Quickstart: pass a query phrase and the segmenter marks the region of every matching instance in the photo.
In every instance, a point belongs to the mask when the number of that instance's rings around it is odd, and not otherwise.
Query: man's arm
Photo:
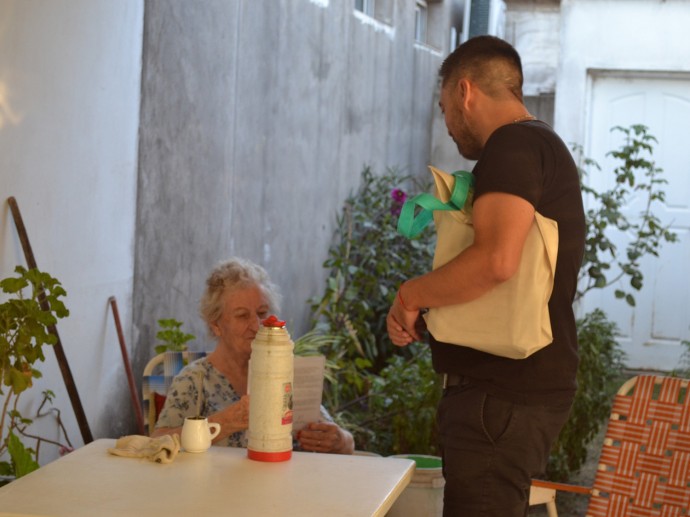
[[[443,266],[426,274],[406,281],[399,292],[389,312],[387,320],[388,332],[394,344],[403,346],[421,338],[414,329],[421,308],[432,308],[472,301],[513,276],[517,272],[524,244],[535,215],[535,209],[529,202],[519,196],[503,193],[487,193],[477,199],[473,206],[474,242],[455,258]]]

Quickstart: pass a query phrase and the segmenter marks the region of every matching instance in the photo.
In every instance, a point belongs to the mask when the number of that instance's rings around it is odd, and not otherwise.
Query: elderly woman
[[[247,444],[246,430],[248,426],[249,400],[247,393],[248,363],[251,353],[251,344],[258,330],[260,321],[268,316],[270,311],[278,307],[279,297],[265,270],[252,262],[235,257],[217,265],[206,281],[206,288],[201,300],[200,313],[216,343],[215,349],[205,357],[186,366],[174,379],[168,391],[166,401],[152,436],[180,433],[185,417],[200,415],[220,424],[221,432],[214,440],[214,444],[245,448]],[[354,440],[350,433],[336,425],[322,407],[322,420],[308,424],[297,436],[301,450],[309,451],[350,454],[354,451]]]

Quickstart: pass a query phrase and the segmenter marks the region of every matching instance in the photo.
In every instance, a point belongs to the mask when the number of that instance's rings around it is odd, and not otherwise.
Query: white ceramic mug
[[[181,446],[185,451],[194,453],[206,451],[211,445],[212,440],[219,434],[221,427],[219,423],[209,423],[207,417],[187,417],[184,422],[181,435]]]

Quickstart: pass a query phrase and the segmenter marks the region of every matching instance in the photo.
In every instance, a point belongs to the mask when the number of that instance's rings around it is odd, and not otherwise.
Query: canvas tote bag
[[[469,347],[499,356],[517,359],[525,358],[551,343],[553,339],[549,316],[548,303],[553,287],[558,247],[558,228],[556,222],[535,212],[535,219],[527,236],[518,271],[514,276],[473,301],[455,305],[429,309],[424,316],[429,332],[439,341]],[[397,231],[410,238],[418,235],[433,217],[436,226],[437,240],[433,263],[434,270],[458,255],[474,241],[474,231],[472,221],[472,194],[473,176],[465,170],[450,174],[430,166],[435,181],[435,195],[421,194],[407,201],[402,208]],[[422,211],[415,215],[416,207],[421,207]]]

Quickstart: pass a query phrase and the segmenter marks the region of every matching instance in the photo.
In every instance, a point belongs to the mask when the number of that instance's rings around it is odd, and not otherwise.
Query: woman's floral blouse
[[[156,428],[165,427],[182,427],[185,417],[194,416],[209,416],[239,401],[240,397],[226,378],[209,362],[208,357],[204,357],[191,363],[182,369],[172,382],[168,391],[166,401],[156,424]],[[235,447],[247,447],[246,431],[239,431],[214,444]]]

